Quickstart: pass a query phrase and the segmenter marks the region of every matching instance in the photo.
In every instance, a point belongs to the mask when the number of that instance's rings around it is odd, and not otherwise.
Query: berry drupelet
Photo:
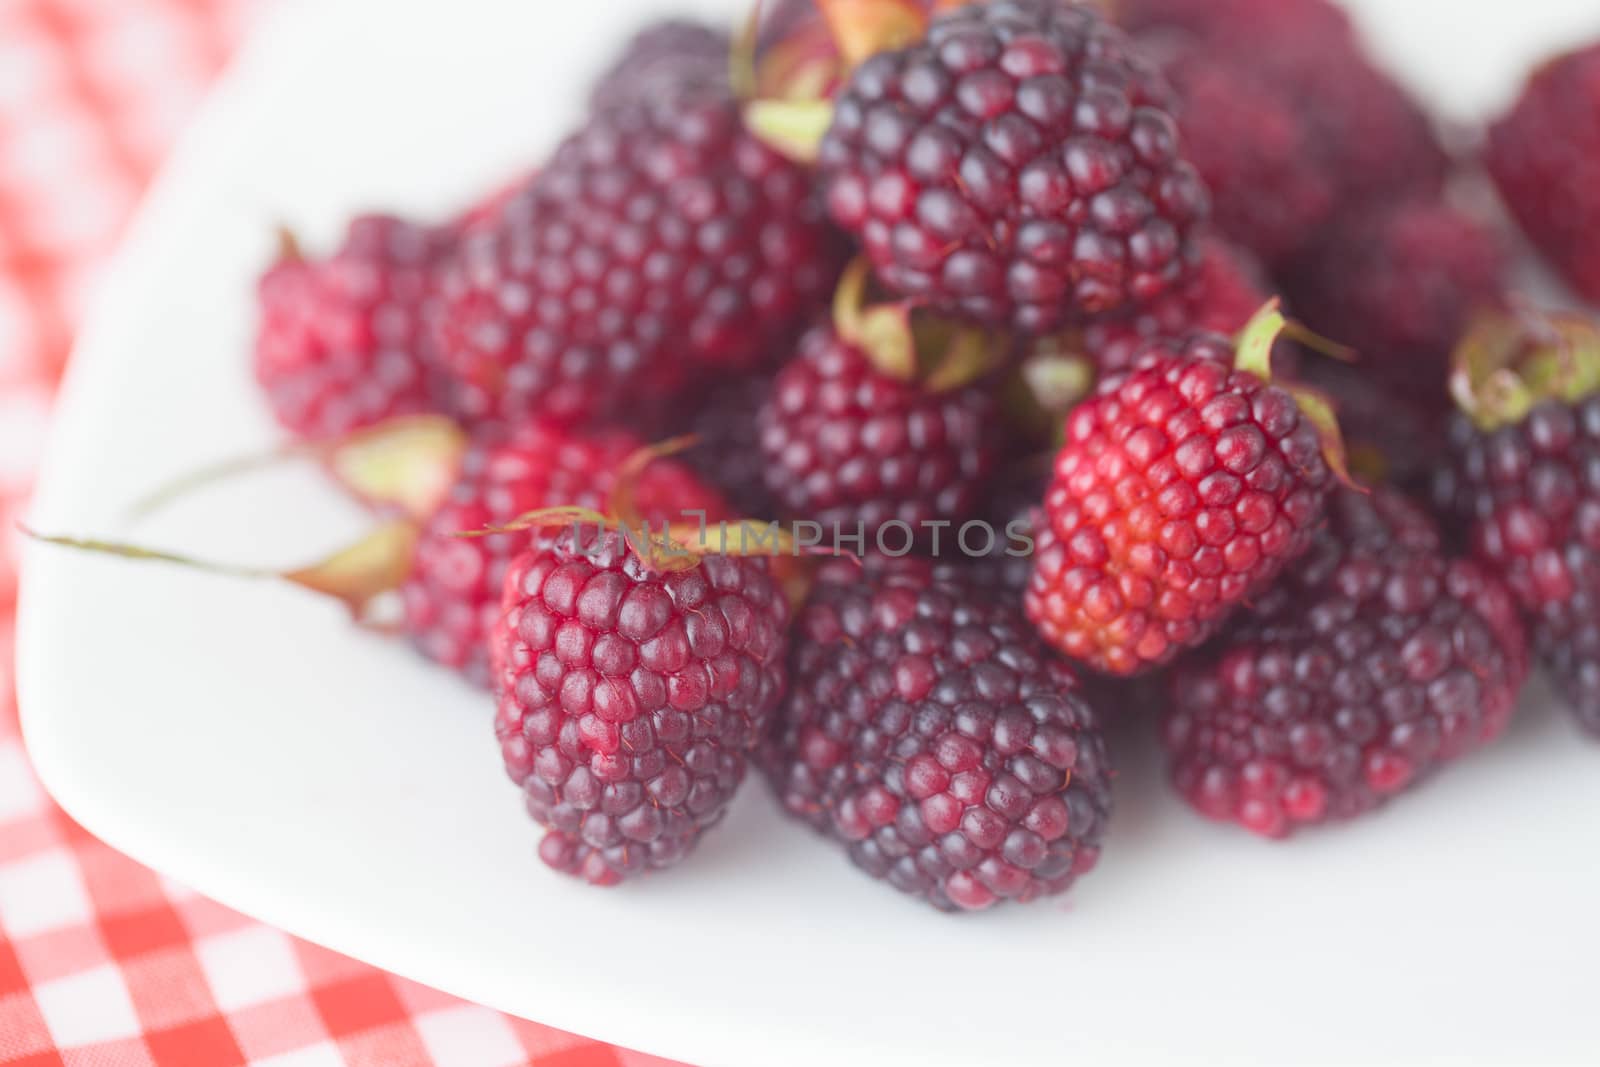
[[[1264,837],[1284,837],[1305,826],[1358,816],[1418,782],[1441,766],[1497,738],[1508,725],[1529,669],[1524,635],[1509,591],[1488,569],[1472,561],[1447,558],[1433,522],[1421,509],[1393,490],[1339,490],[1329,508],[1330,523],[1307,556],[1213,645],[1181,662],[1172,673],[1162,734],[1176,788],[1191,805],[1210,818],[1237,823]]]
[[[492,636],[497,702],[496,730],[508,774],[523,790],[530,815],[547,831],[538,852],[550,867],[601,886],[674,865],[721,819],[784,692],[784,641],[789,607],[765,560],[712,555],[678,568],[659,568],[629,546],[621,532],[591,528],[565,532],[513,561],[507,575],[503,615]]]
[[[410,573],[402,590],[406,633],[422,655],[462,673],[471,683],[490,685],[487,638],[500,611],[504,575],[511,560],[531,544],[528,532],[509,532],[469,538],[460,534],[503,526],[531,511],[565,505],[604,511],[624,463],[644,445],[623,431],[602,431],[586,434],[535,421],[522,424],[508,435],[491,435],[474,442],[446,499],[424,524],[414,551]],[[702,509],[712,522],[728,517],[726,503],[685,466],[672,460],[655,460],[638,475],[633,498],[642,518],[653,523],[693,528],[698,520],[685,513]]]
[[[1456,393],[1465,410],[1453,416],[1450,429],[1451,466],[1442,471],[1434,487],[1440,508],[1467,525],[1470,546],[1477,557],[1503,577],[1514,593],[1529,626],[1533,647],[1582,725],[1600,737],[1600,327],[1580,317],[1554,316],[1544,319],[1484,319],[1467,338],[1458,354]]]
[[[1269,353],[1284,321],[1269,310],[1247,328],[1237,351],[1226,337],[1200,334],[1181,342],[1154,342],[1127,374],[1110,378],[1067,418],[1065,445],[1057,458],[1027,602],[1027,612],[1051,645],[1107,674],[1130,675],[1160,665],[1211,637],[1235,609],[1264,590],[1308,545],[1343,457],[1324,405],[1269,383]]]
[[[395,416],[442,410],[449,390],[432,351],[429,335],[432,273],[449,245],[447,233],[391,217],[372,215],[353,219],[341,248],[324,260],[307,259],[286,236],[279,258],[258,283],[260,323],[255,345],[254,372],[278,421],[297,436],[329,440]]]
[[[785,515],[853,535],[859,523],[870,538],[887,523],[904,522],[920,537],[927,522],[961,522],[976,514],[1003,447],[993,394],[980,382],[941,392],[882,371],[859,345],[847,340],[829,324],[807,333],[796,356],[777,376],[759,418],[761,453],[765,460],[766,487]]]
[[[823,565],[794,634],[790,657],[791,688],[762,762],[786,811],[846,846],[852,861],[866,873],[945,910],[986,908],[1004,901],[1023,902],[1062,891],[1094,866],[1111,808],[1110,772],[1096,720],[1071,669],[1039,642],[1018,610],[948,566],[911,558],[868,557],[864,562],[830,561]]]
[[[1132,315],[1101,319],[1084,326],[1077,345],[1102,376],[1128,370],[1141,351],[1154,340],[1202,332],[1230,335],[1238,333],[1271,296],[1263,269],[1251,254],[1214,237],[1204,242],[1201,261],[1192,280]]]
[[[905,49],[877,53],[856,69],[835,102],[834,119],[821,147],[821,173],[833,218],[862,242],[883,283],[894,293],[990,327],[1044,333],[1074,319],[1131,310],[1176,288],[1192,273],[1199,254],[1197,236],[1209,208],[1203,183],[1181,155],[1169,90],[1126,37],[1091,6],[1045,0],[998,0],[935,16],[924,40]]]
[[[1579,293],[1591,301],[1600,301],[1600,247],[1593,236],[1600,231],[1600,43],[1546,63],[1534,73],[1511,112],[1490,128],[1484,160],[1506,204],[1534,245]]]
[[[569,423],[604,417],[628,406],[631,417],[665,405],[699,372],[751,368],[797,331],[837,276],[836,250],[804,170],[746,133],[731,89],[691,79],[597,111],[502,211],[499,225],[466,241],[441,274],[440,347],[444,360],[468,386],[470,416],[513,421],[531,413]]]

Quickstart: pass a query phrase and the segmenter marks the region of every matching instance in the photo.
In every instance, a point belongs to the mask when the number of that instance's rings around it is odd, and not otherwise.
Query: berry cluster
[[[1332,0],[850,0],[787,0],[741,33],[676,20],[645,28],[591,89],[588,111],[541,165],[440,226],[364,216],[326,259],[288,245],[262,278],[255,371],[273,413],[329,470],[385,515],[380,537],[285,577],[365,610],[398,591],[403,629],[421,654],[493,690],[499,746],[554,868],[603,886],[676,865],[725,814],[750,765],[760,767],[788,813],[832,840],[867,874],[943,910],[976,910],[1060,893],[1098,862],[1113,801],[1103,722],[1154,710],[1177,795],[1204,814],[1273,838],[1369,812],[1504,733],[1533,662],[1543,666],[1584,725],[1600,734],[1600,322],[1538,312],[1507,288],[1516,245],[1481,203],[1495,189],[1531,243],[1582,295],[1600,297],[1600,45],[1542,66],[1476,158],[1448,154],[1427,115],[1367,52],[1353,24]]]

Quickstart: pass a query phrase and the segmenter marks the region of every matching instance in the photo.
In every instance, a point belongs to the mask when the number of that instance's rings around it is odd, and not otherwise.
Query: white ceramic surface
[[[593,891],[542,869],[516,791],[502,776],[484,699],[396,645],[354,632],[335,608],[293,591],[35,548],[28,551],[19,651],[26,740],[46,785],[70,813],[114,846],[266,922],[470,999],[615,1042],[707,1065],[1128,1063],[1133,1062],[1595,1062],[1600,1056],[1594,994],[1600,940],[1600,756],[1546,700],[1532,698],[1510,738],[1362,823],[1273,846],[1191,816],[1165,789],[1135,727],[1118,727],[1119,808],[1101,867],[1062,902],[963,919],[946,918],[859,876],[833,848],[783,820],[754,781],[723,828],[680,871],[614,892]],[[358,206],[440,211],[540,155],[575,114],[583,80],[652,3],[377,2],[294,6],[233,70],[152,195],[82,343],[67,387],[35,521],[50,530],[121,533],[120,508],[174,473],[275,439],[246,376],[252,281],[279,219],[320,240]],[[1521,4],[1371,0],[1355,5],[1387,56],[1409,58],[1408,76],[1454,118],[1467,119],[1503,102],[1535,56],[1600,30],[1593,0],[1534,0]],[[293,560],[350,534],[359,519],[311,476],[282,473],[221,491],[134,532],[144,539],[226,558]]]

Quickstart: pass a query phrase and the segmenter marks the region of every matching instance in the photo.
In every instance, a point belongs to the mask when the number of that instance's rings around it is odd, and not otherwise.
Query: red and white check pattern
[[[261,0],[0,0],[0,1065],[87,1067],[336,1067],[341,1064],[392,1067],[671,1067],[663,1062],[472,1005],[290,937],[173,884],[96,840],[48,800],[32,771],[19,735],[12,683],[15,529],[37,462],[52,394],[84,303],[142,188]]]

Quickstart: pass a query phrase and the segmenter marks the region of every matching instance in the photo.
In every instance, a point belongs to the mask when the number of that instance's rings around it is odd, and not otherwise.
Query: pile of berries
[[[1109,719],[1146,714],[1178,797],[1202,814],[1272,838],[1367,815],[1504,734],[1529,674],[1542,666],[1582,726],[1600,735],[1600,318],[1539,312],[1507,288],[1513,223],[1581,297],[1600,300],[1600,45],[1544,65],[1477,154],[1448,152],[1424,109],[1386,74],[1332,0],[852,0],[785,3],[752,33],[674,21],[646,28],[591,90],[589,112],[538,170],[439,226],[365,216],[324,260],[290,244],[262,279],[255,372],[279,421],[400,526],[388,549],[290,575],[358,605],[399,588],[403,628],[421,653],[491,691],[501,758],[543,836],[537,852],[552,868],[603,886],[675,866],[723,817],[750,768],[767,780],[786,814],[830,840],[869,876],[943,910],[974,910],[1061,893],[1100,862],[1116,781],[1101,732]],[[395,418],[453,426],[435,453],[388,456]]]

